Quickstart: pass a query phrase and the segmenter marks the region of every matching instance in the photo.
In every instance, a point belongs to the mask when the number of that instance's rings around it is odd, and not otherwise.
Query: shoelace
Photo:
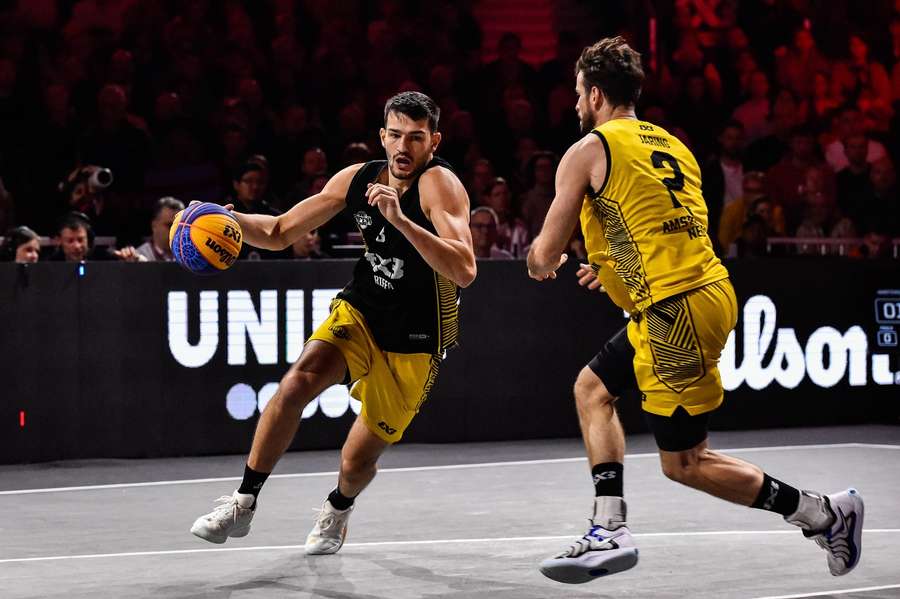
[[[222,496],[214,501],[218,504],[210,515],[208,519],[212,519],[219,516],[232,512],[237,503],[232,496]]]
[[[599,531],[604,530],[603,527],[592,525],[586,534],[572,544],[566,552],[559,555],[562,557],[577,557],[593,549],[598,550],[603,549],[603,545],[608,544],[610,539],[599,534]]]

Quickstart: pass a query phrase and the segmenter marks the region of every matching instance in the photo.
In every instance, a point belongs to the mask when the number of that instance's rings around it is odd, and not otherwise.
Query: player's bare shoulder
[[[590,181],[591,188],[599,189],[606,177],[608,168],[608,148],[601,137],[592,133],[588,133],[573,144],[564,155],[560,162],[557,173],[558,178],[563,177],[576,179],[579,186]]]
[[[419,189],[422,207],[426,214],[433,208],[440,206],[445,208],[463,205],[468,211],[469,199],[465,187],[453,171],[443,166],[434,166],[423,173],[419,180]]]

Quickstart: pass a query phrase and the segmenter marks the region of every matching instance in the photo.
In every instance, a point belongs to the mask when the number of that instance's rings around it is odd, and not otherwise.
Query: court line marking
[[[0,559],[0,564],[91,559],[180,555],[203,553],[293,550],[302,550],[305,545],[269,545],[265,546],[206,548],[94,554],[84,554]],[[543,536],[492,538],[409,540],[346,543],[342,546],[347,548],[360,547],[441,545],[464,543],[497,543],[535,541],[571,540],[576,536],[572,534],[563,536]],[[632,535],[639,538],[724,536],[745,535],[797,535],[797,530],[738,530],[637,533]],[[865,534],[887,533],[892,534],[900,533],[900,528],[892,529],[864,529]]]
[[[900,588],[900,584],[887,585],[844,589],[838,589],[826,591],[820,591],[807,593],[786,595],[759,597],[754,599],[801,599],[803,598],[829,596],[850,593],[867,592]]]
[[[231,477],[188,479],[125,483],[11,490],[0,491],[1,496],[80,491],[116,489],[236,481],[241,481],[241,476]],[[585,461],[587,457],[580,457],[479,463],[389,468],[380,468],[378,473],[415,472],[529,465],[536,465]],[[900,445],[856,443],[840,443],[836,444],[818,444],[715,449],[720,452],[729,454],[794,450],[849,448],[900,449]],[[303,473],[273,474],[268,479],[280,479],[303,478],[338,475],[337,471]],[[628,459],[657,458],[658,452],[625,455]]]

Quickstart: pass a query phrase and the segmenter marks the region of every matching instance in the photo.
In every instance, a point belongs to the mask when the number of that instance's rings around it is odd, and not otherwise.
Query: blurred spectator
[[[482,206],[471,211],[469,226],[472,235],[473,247],[476,258],[505,259],[513,259],[514,257],[510,252],[497,246],[499,220],[494,210],[488,207]]]
[[[171,197],[165,197],[158,200],[155,206],[151,222],[151,236],[149,240],[136,248],[135,252],[146,261],[170,261],[174,260],[169,243],[169,232],[172,226],[176,214],[185,208],[183,202]]]
[[[466,179],[466,187],[471,201],[473,205],[478,206],[485,205],[486,201],[485,197],[489,191],[488,189],[495,177],[493,165],[488,159],[478,159],[473,165]]]
[[[520,58],[522,39],[515,33],[507,32],[500,37],[497,48],[498,58],[484,67],[483,74],[484,87],[488,92],[489,100],[499,101],[502,90],[514,84],[522,86],[525,90],[527,96],[533,95],[537,87],[537,76],[535,70]],[[487,106],[489,110],[495,107]]]
[[[5,236],[2,247],[0,245],[0,260],[5,261],[13,261],[19,263],[34,263],[38,262],[40,254],[40,239],[38,234],[26,226],[20,226],[8,230]]]
[[[789,48],[781,48],[777,51],[778,59],[776,63],[777,67],[777,81],[783,87],[789,89],[799,97],[809,97],[813,95],[816,73],[828,72],[829,64],[816,46],[812,33],[807,28],[800,28],[794,32],[792,44]]]
[[[894,165],[890,158],[886,157],[872,164],[869,173],[869,193],[859,197],[858,204],[848,207],[847,214],[857,225],[861,232],[880,231],[900,238],[900,197],[898,191],[896,172]]]
[[[756,171],[751,171],[744,174],[742,187],[743,191],[742,197],[730,203],[724,208],[718,231],[718,239],[723,252],[727,255],[732,256],[736,255],[736,248],[732,247],[741,235],[742,228],[750,214],[751,209],[754,205],[754,202],[765,195],[766,181],[764,173]]]
[[[744,165],[747,169],[765,171],[779,162],[788,150],[789,140],[792,131],[806,119],[794,93],[787,89],[782,89],[777,94],[772,106],[772,116],[770,133],[756,140],[747,146],[745,153]]]
[[[849,219],[841,217],[833,198],[824,192],[808,189],[804,194],[804,210],[802,220],[796,231],[796,238],[851,238],[856,236],[857,232],[853,224]]]
[[[866,159],[868,148],[868,137],[862,134],[855,134],[845,139],[845,152],[848,162],[847,166],[836,174],[837,202],[843,214],[858,222],[858,210],[864,197],[871,195],[870,166]]]
[[[812,166],[821,165],[822,161],[813,131],[806,127],[797,127],[790,133],[787,153],[780,161],[766,172],[767,182],[767,194],[771,197],[775,204],[783,209],[786,223],[789,230],[795,227],[799,222],[802,209],[798,203],[791,202],[798,197],[798,190],[804,183],[807,169]]]
[[[498,235],[496,242],[499,247],[508,251],[515,257],[522,257],[525,248],[529,242],[529,235],[524,222],[517,218],[513,211],[512,196],[508,183],[505,179],[498,177],[493,180],[488,188],[488,192],[484,198],[485,205],[493,209],[498,219],[497,228]]]
[[[94,233],[90,221],[87,216],[79,212],[70,212],[60,221],[57,231],[57,249],[52,255],[50,259],[54,261],[79,262],[87,260],[108,259],[106,252],[99,250],[94,252]]]
[[[723,208],[743,195],[743,180],[744,170],[742,160],[744,140],[744,126],[738,121],[731,121],[724,126],[718,138],[719,152],[711,157],[702,167],[703,194],[709,213],[709,231],[718,232]],[[718,235],[712,235],[714,245],[718,246]]]
[[[772,235],[763,218],[755,214],[750,214],[742,225],[740,235],[735,244],[735,256],[740,258],[757,257],[764,257],[767,253],[767,238]]]
[[[81,155],[83,161],[90,164],[99,164],[111,169],[116,174],[116,190],[128,192],[140,191],[144,182],[144,172],[149,162],[150,152],[149,140],[146,131],[135,125],[128,115],[128,99],[125,91],[121,86],[114,84],[107,84],[98,92],[97,101],[98,121],[86,135],[82,142]]]
[[[234,172],[232,179],[233,195],[229,198],[227,203],[233,203],[236,211],[251,214],[260,214],[277,216],[282,213],[265,201],[267,189],[267,177],[265,168],[257,161],[247,161]],[[255,248],[247,244],[244,244],[239,255],[239,259],[275,259],[287,257],[289,251],[272,251]]]
[[[0,179],[0,230],[4,230],[13,224],[16,220],[15,207],[12,196],[7,189],[1,176]]]
[[[860,108],[888,114],[892,111],[890,106],[892,93],[891,82],[883,65],[876,61],[870,59],[868,44],[860,34],[851,34],[848,42],[849,58],[838,63],[834,71],[832,82],[835,95],[856,104]]]
[[[522,207],[521,212],[528,229],[529,237],[533,239],[540,231],[547,213],[555,195],[555,188],[554,181],[558,159],[552,152],[538,152],[531,157],[528,170],[529,178],[529,188],[522,196]]]
[[[848,162],[844,145],[844,141],[851,136],[865,133],[865,125],[862,113],[856,108],[851,106],[843,109],[835,118],[834,129],[836,139],[827,145],[825,149],[826,160],[834,171],[838,172],[847,166]],[[884,158],[887,154],[884,144],[869,138],[866,161],[870,163]]]
[[[321,251],[321,239],[319,235],[318,230],[314,229],[304,235],[291,245],[291,257],[295,259],[304,259],[302,260],[328,258],[328,256]]]
[[[891,257],[891,239],[888,233],[881,229],[874,229],[864,234],[862,245],[859,250],[861,257],[872,259],[883,259]]]
[[[768,76],[762,71],[757,71],[751,75],[750,81],[749,98],[734,110],[733,118],[743,124],[747,140],[751,142],[771,133],[771,109],[770,88]]]
[[[111,188],[115,180],[116,173],[107,168],[91,164],[75,168],[60,184],[59,188],[66,204],[66,209],[83,213],[88,218],[94,233],[104,236],[116,236],[121,233],[126,220],[111,200]]]

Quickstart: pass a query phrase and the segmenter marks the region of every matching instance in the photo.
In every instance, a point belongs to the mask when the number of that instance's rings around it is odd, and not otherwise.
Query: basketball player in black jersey
[[[287,372],[259,420],[241,486],[230,496],[221,498],[215,510],[195,520],[191,533],[216,544],[248,533],[261,487],[296,434],[304,407],[328,387],[342,383],[352,384],[351,394],[362,402],[362,410],[344,442],[337,485],[327,498],[306,543],[306,554],[335,554],[343,544],[354,499],[375,476],[378,457],[391,444],[398,441],[433,386],[445,350],[457,343],[459,288],[468,286],[476,276],[476,264],[468,225],[469,201],[463,185],[443,160],[434,156],[442,136],[437,130],[440,110],[429,96],[416,92],[403,92],[387,101],[380,136],[387,160],[352,165],[337,173],[319,193],[297,204],[280,217],[234,213],[242,227],[244,242],[263,249],[281,250],[346,209],[350,210],[363,236],[367,250],[355,267],[353,279],[332,303],[330,316],[309,339],[299,359]]]

